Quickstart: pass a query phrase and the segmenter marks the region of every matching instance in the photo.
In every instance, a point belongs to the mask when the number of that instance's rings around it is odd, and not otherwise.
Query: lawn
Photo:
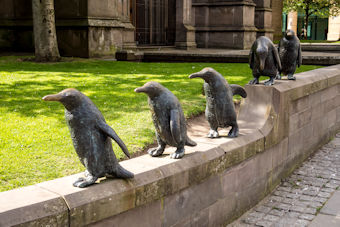
[[[225,75],[229,83],[244,85],[252,78],[250,69],[247,64],[180,63],[144,63],[122,62],[76,59],[69,59],[65,62],[43,64],[24,61],[17,57],[0,57],[0,183],[0,191],[16,188],[76,173],[84,170],[73,148],[68,129],[64,119],[64,108],[60,103],[52,102],[44,102],[41,98],[46,95],[56,93],[66,88],[73,87],[88,95],[102,112],[108,123],[124,141],[131,153],[139,151],[154,141],[154,131],[147,102],[147,96],[143,94],[137,94],[133,90],[149,81],[157,81],[170,89],[179,99],[188,118],[205,110],[205,100],[201,93],[203,80],[198,79],[188,80],[189,74],[200,70],[204,67],[210,66]],[[116,144],[114,148],[117,158],[122,158],[123,154]],[[319,66],[302,66],[298,72],[314,69]]]

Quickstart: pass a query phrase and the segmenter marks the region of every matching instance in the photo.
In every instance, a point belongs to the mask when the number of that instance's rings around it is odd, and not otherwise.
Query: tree
[[[284,11],[288,13],[288,12],[293,11],[305,13],[304,30],[307,31],[308,22],[309,18],[311,15],[315,15],[321,17],[326,17],[339,15],[340,11],[340,0],[284,0]],[[306,40],[307,37],[307,32],[304,32],[304,36]]]
[[[33,27],[35,47],[35,60],[40,62],[45,61],[59,61],[60,57],[58,48],[56,32],[55,23],[54,4],[54,0],[32,0],[33,22]]]

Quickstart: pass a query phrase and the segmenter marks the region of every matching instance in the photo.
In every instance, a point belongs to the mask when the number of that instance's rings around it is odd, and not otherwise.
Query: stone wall
[[[205,137],[206,129],[198,123],[194,132],[188,135],[199,144],[195,147],[186,147],[186,154],[182,160],[173,160],[166,155],[159,158],[152,158],[146,155],[121,162],[123,167],[135,173],[135,178],[130,180],[103,180],[100,184],[83,189],[73,187],[72,183],[79,175],[74,175],[10,191],[0,193],[0,226],[17,225],[22,224],[26,226],[40,225],[63,226],[81,226],[85,225],[100,226],[182,226],[196,225],[205,226],[219,226],[230,222],[258,202],[266,195],[286,176],[316,149],[329,140],[340,127],[340,65],[323,68],[298,74],[296,81],[281,80],[271,87],[266,87],[262,85],[246,86],[248,97],[242,102],[238,118],[240,129],[240,137],[232,139],[224,137],[212,140]],[[165,153],[168,154],[175,149],[168,148]]]
[[[272,0],[254,0],[255,5],[256,3],[255,12],[255,25],[258,30],[257,33],[257,37],[262,36],[266,36],[272,40],[273,40],[273,36],[274,30],[272,26]]]
[[[332,41],[336,41],[340,40],[340,15],[338,16],[330,16],[329,18],[328,25],[328,29],[327,40]]]
[[[61,55],[66,56],[91,57],[104,56],[114,57],[117,50],[126,49],[136,49],[134,38],[134,28],[130,22],[130,14],[129,7],[130,1],[112,0],[55,0],[55,9],[58,44]],[[21,0],[10,1],[6,0],[0,0],[0,5],[4,6],[0,11],[0,49],[10,50],[33,51],[34,49],[32,26],[32,10],[31,1]]]
[[[283,5],[283,1],[279,0],[272,0],[272,27],[274,30],[273,36],[273,40],[280,40],[282,37],[282,17]]]
[[[193,0],[193,7],[195,15],[196,41],[197,47],[204,48],[228,48],[245,49],[250,48],[256,37],[257,30],[254,24],[255,12],[255,4],[251,1],[236,1],[204,0]]]

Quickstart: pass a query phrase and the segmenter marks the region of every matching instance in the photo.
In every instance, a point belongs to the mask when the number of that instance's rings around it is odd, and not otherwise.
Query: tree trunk
[[[56,33],[55,23],[54,4],[54,0],[32,0],[33,22],[34,33],[35,49],[35,60],[40,62],[45,61],[57,61],[61,59],[59,54]]]

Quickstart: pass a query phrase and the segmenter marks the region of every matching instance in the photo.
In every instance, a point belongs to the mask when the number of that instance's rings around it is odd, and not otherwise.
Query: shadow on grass
[[[57,93],[66,88],[73,87],[85,93],[98,107],[106,118],[116,119],[126,113],[139,112],[148,110],[147,103],[147,96],[143,94],[135,94],[134,89],[151,80],[157,81],[170,90],[176,95],[184,106],[184,110],[190,110],[190,105],[194,103],[202,103],[201,89],[203,80],[191,80],[187,78],[188,74],[201,70],[201,68],[213,65],[218,70],[227,75],[231,68],[235,68],[235,64],[176,63],[143,63],[121,62],[112,62],[88,60],[77,62],[65,62],[50,64],[46,64],[27,62],[21,62],[0,58],[0,73],[8,74],[9,80],[2,82],[0,80],[0,107],[5,109],[9,112],[15,112],[25,116],[33,117],[37,115],[53,116],[64,123],[64,119],[60,115],[59,109],[63,109],[62,104],[51,102],[44,102],[41,98],[48,94]],[[240,77],[235,78],[235,82],[242,85],[248,81],[249,73],[248,76]],[[236,71],[242,74],[249,70],[245,64],[239,64]]]

